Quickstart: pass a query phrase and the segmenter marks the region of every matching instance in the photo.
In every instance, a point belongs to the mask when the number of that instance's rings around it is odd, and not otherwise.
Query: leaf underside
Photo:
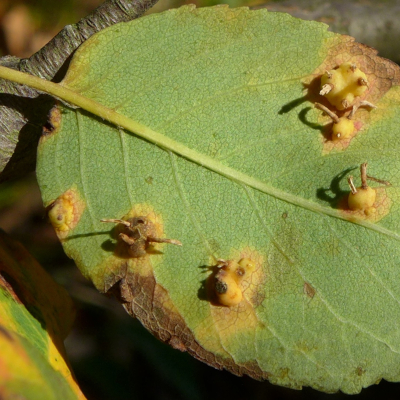
[[[128,131],[109,124],[87,112],[59,105],[54,131],[41,138],[37,174],[46,206],[61,198],[74,205],[72,229],[58,232],[66,252],[100,291],[114,293],[132,315],[137,316],[155,336],[213,366],[293,388],[311,386],[322,391],[354,393],[382,379],[400,381],[400,237],[398,144],[399,70],[393,63],[377,57],[374,50],[354,42],[350,37],[329,33],[325,24],[301,21],[284,14],[219,7],[200,9],[185,7],[106,29],[84,43],[74,57],[63,85],[196,151],[197,156],[189,162],[176,146],[167,150]],[[359,132],[346,146],[334,146],[327,136],[329,119],[313,107],[314,101],[323,101],[318,94],[320,75],[344,62],[353,62],[367,74],[370,85],[366,99],[377,104],[378,110],[360,109],[356,115]],[[164,237],[181,240],[183,247],[159,243],[144,258],[121,257],[116,249],[121,245],[115,226],[99,222],[104,218],[118,218],[145,215],[155,219]],[[246,256],[256,262],[256,270],[243,282],[243,301],[236,307],[223,307],[209,300],[207,280],[218,258],[238,260]],[[392,183],[381,190],[383,201],[377,220],[361,219],[346,211],[342,204],[349,191],[346,178],[351,172],[359,186],[358,167],[368,161],[369,174]]]

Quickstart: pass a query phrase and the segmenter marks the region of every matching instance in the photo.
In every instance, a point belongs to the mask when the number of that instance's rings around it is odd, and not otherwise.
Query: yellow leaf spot
[[[59,238],[63,240],[76,225],[77,225],[85,207],[85,203],[81,199],[76,189],[72,188],[60,196],[48,206],[49,211],[48,212],[49,219],[53,226]]]

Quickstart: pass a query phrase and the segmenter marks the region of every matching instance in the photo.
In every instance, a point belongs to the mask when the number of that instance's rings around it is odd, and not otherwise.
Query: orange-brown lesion
[[[123,279],[130,271],[142,277],[150,277],[154,275],[153,264],[161,261],[163,245],[168,244],[182,245],[179,241],[172,239],[168,239],[164,237],[164,222],[161,214],[156,212],[153,207],[145,203],[141,203],[133,206],[131,210],[124,215],[119,219],[104,219],[101,221],[114,223],[115,227],[111,229],[111,235],[115,242],[113,253],[96,266],[92,279],[97,287],[103,291],[107,291],[117,282]],[[107,282],[104,283],[105,278]]]
[[[255,250],[247,247],[240,251],[233,251],[232,257],[228,260],[221,260],[212,268],[212,272],[208,278],[206,283],[208,296],[210,303],[212,318],[215,324],[217,331],[225,336],[235,335],[239,332],[248,332],[260,326],[261,324],[257,317],[255,309],[261,304],[264,299],[263,290],[266,274],[264,270],[265,266],[265,261],[263,256]],[[235,291],[239,291],[239,295],[235,296],[233,301],[227,296],[222,297],[220,291],[224,292],[224,283],[228,286],[233,283]]]
[[[331,132],[332,124],[328,117],[321,114],[318,118],[320,123],[326,126],[321,139],[324,155],[334,151],[343,151],[348,147],[354,137],[367,128],[371,122],[371,116],[377,113],[371,113],[371,107],[379,101],[392,86],[400,85],[400,74],[391,61],[378,57],[375,50],[356,42],[352,38],[341,35],[330,38],[321,50],[324,54],[324,61],[308,76],[301,81],[307,90],[306,99],[312,103],[319,102],[336,113],[339,118],[348,117],[351,112],[350,119],[354,120],[354,130],[349,136],[340,140],[333,140]],[[354,104],[354,110],[344,106],[335,107],[326,99],[323,84],[321,95],[321,79],[325,76],[327,80],[332,72],[338,69],[342,65],[356,66],[365,76],[360,85],[363,93],[356,93]],[[351,103],[345,105],[351,107]]]
[[[86,206],[85,202],[81,198],[76,188],[73,187],[65,192],[56,199],[50,202],[50,203],[47,207],[49,219],[53,226],[60,240],[65,239],[77,225],[81,217]]]
[[[62,114],[58,103],[56,103],[52,108],[49,113],[48,115],[48,119],[42,130],[42,135],[40,141],[42,142],[51,136],[59,132],[61,126],[62,118]]]
[[[158,245],[167,243],[181,246],[182,244],[178,240],[163,238],[164,232],[163,223],[160,215],[155,213],[154,210],[143,204],[137,205],[120,219],[101,219],[102,222],[116,223],[115,235],[117,239],[116,255],[122,258],[140,258],[159,252]]]
[[[308,297],[312,299],[315,295],[316,293],[316,289],[308,282],[304,281],[303,288],[303,293]]]

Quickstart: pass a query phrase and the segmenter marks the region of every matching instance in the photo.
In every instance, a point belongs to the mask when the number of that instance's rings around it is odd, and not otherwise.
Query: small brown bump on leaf
[[[179,240],[163,238],[163,224],[160,216],[155,213],[149,206],[138,204],[127,214],[120,219],[102,219],[101,222],[108,222],[117,224],[116,228],[116,232],[118,239],[118,243],[116,251],[116,255],[123,258],[140,258],[150,254],[157,253],[157,249],[155,248],[155,244],[170,244],[181,246],[183,245]]]
[[[61,125],[62,115],[59,107],[56,103],[52,108],[49,113],[47,122],[46,123],[43,127],[41,140],[45,140],[48,137],[55,134],[59,131]]]
[[[85,208],[85,203],[81,198],[76,188],[71,188],[49,204],[46,208],[48,211],[48,216],[60,240],[65,238],[69,235],[70,231],[76,227]]]
[[[223,280],[223,275],[220,273],[218,273],[215,278],[215,290],[217,294],[217,295],[226,294],[228,290],[228,286],[224,279]],[[222,272],[221,270],[220,272]]]
[[[308,282],[304,282],[303,289],[304,294],[311,298],[311,299],[315,296],[316,292],[316,291]]]
[[[154,223],[145,216],[137,216],[139,217],[128,218],[127,220],[119,219],[102,219],[101,222],[108,222],[121,224],[124,230],[119,233],[119,238],[128,245],[128,252],[131,257],[136,258],[146,256],[152,243],[167,243],[182,246],[182,243],[177,240],[157,237],[157,231]]]
[[[363,367],[359,366],[356,369],[356,374],[359,376],[363,376],[361,375],[365,374],[366,370]]]

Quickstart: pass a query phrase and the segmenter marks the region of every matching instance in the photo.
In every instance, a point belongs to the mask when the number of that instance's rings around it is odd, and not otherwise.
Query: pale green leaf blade
[[[148,127],[146,140],[78,110],[61,107],[52,111],[53,132],[42,138],[39,151],[38,175],[45,205],[53,205],[53,217],[67,254],[74,258],[82,272],[102,291],[113,291],[131,314],[136,315],[156,336],[214,366],[291,387],[307,385],[329,392],[340,390],[353,394],[380,379],[400,380],[400,314],[399,229],[398,184],[399,180],[397,127],[399,122],[398,68],[350,38],[327,32],[325,25],[297,20],[287,15],[221,7],[202,9],[186,7],[110,28],[87,41],[76,54],[63,85],[99,103],[118,113]],[[378,110],[358,110],[359,133],[346,147],[332,146],[321,126],[329,121],[313,108],[313,101],[320,101],[318,79],[324,71],[346,61],[355,62],[371,80],[368,101],[377,102]],[[105,218],[121,218],[127,214],[155,218],[164,237],[180,240],[184,246],[156,245],[157,251],[140,258],[121,257],[121,242],[113,226],[99,222]],[[218,258],[239,260],[247,256],[256,262],[257,268],[243,287],[244,300],[236,307],[222,307],[210,301],[205,282]],[[341,201],[349,191],[346,180],[350,171],[356,176],[359,165],[368,160],[370,174],[393,184],[380,190],[384,200],[375,220],[370,218],[358,219],[341,209]]]

